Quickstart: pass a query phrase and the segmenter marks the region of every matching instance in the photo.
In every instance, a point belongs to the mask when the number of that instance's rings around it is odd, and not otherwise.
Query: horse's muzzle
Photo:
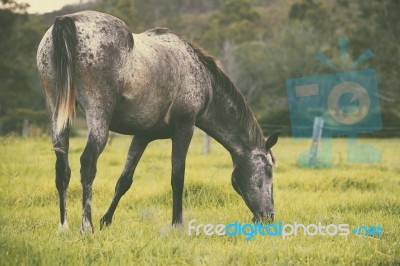
[[[253,219],[252,218],[253,223],[255,223],[260,222],[264,224],[268,224],[273,222],[275,217],[275,213],[273,212],[268,212],[270,213],[262,214],[254,214]]]

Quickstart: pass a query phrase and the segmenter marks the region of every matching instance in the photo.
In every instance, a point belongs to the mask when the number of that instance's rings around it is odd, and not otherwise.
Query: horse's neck
[[[213,95],[206,111],[198,121],[197,126],[203,130],[209,135],[215,139],[227,149],[231,154],[233,158],[237,157],[250,152],[255,149],[264,147],[264,139],[262,131],[260,127],[241,95],[231,93],[227,90],[218,87],[213,90]]]

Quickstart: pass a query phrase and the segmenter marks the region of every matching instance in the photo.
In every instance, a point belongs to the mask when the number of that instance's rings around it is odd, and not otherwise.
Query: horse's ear
[[[268,151],[277,143],[279,135],[281,134],[280,132],[276,132],[272,134],[267,140],[265,145],[266,151]]]

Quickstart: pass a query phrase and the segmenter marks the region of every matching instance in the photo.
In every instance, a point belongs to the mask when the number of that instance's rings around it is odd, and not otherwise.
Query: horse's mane
[[[239,119],[240,119],[239,124],[244,126],[248,129],[248,133],[250,138],[256,141],[257,145],[264,145],[264,138],[263,133],[258,123],[249,108],[242,95],[230,79],[221,69],[218,65],[215,59],[210,55],[203,49],[197,45],[189,41],[183,37],[179,34],[167,28],[157,28],[147,31],[157,35],[170,34],[174,34],[191,49],[197,56],[200,61],[209,72],[211,75],[214,83],[213,86],[213,90],[218,89],[222,90],[229,95],[231,100],[236,104],[237,108],[241,111]]]
[[[262,145],[264,144],[264,137],[261,129],[258,123],[254,117],[252,113],[239,90],[238,90],[230,79],[221,69],[218,65],[215,59],[204,50],[200,47],[188,41],[186,42],[193,50],[197,55],[202,64],[208,69],[212,76],[214,81],[214,89],[221,89],[229,95],[231,99],[241,111],[239,119],[240,119],[239,123],[247,127],[250,138],[254,138],[257,142],[257,144]]]

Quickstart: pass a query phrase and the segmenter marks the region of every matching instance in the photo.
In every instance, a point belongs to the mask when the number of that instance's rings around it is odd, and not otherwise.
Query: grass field
[[[311,224],[320,222],[325,225],[346,223],[351,227],[379,225],[384,229],[384,236],[375,237],[350,235],[345,237],[337,236],[309,236],[299,235],[286,238],[256,236],[250,242],[239,236],[189,236],[187,230],[188,221],[195,218],[198,223],[227,224],[237,221],[243,223],[250,222],[252,216],[242,200],[231,187],[230,180],[232,165],[229,154],[214,141],[210,155],[202,155],[203,135],[197,132],[191,145],[187,161],[184,203],[185,227],[178,229],[170,227],[171,218],[170,159],[171,142],[167,140],[154,142],[150,144],[137,168],[133,187],[123,198],[115,214],[112,226],[103,231],[99,231],[99,220],[106,210],[112,198],[115,184],[123,167],[130,141],[130,137],[116,137],[111,146],[107,146],[99,161],[92,202],[95,234],[81,236],[79,232],[81,213],[81,192],[79,172],[79,159],[85,144],[85,138],[71,138],[70,157],[72,177],[68,193],[68,215],[70,231],[61,233],[57,231],[59,221],[58,198],[54,182],[54,157],[49,139],[26,139],[10,138],[0,144],[0,265],[165,265],[255,265],[259,264],[308,265],[355,265],[364,264],[375,265],[400,264],[400,139],[360,140],[378,148],[383,156],[381,162],[376,164],[350,164],[346,162],[346,141],[340,138],[333,141],[334,166],[328,169],[302,169],[295,166],[298,155],[309,148],[309,141],[299,141],[282,137],[274,150],[279,162],[275,175],[274,185],[276,216],[275,222]]]

